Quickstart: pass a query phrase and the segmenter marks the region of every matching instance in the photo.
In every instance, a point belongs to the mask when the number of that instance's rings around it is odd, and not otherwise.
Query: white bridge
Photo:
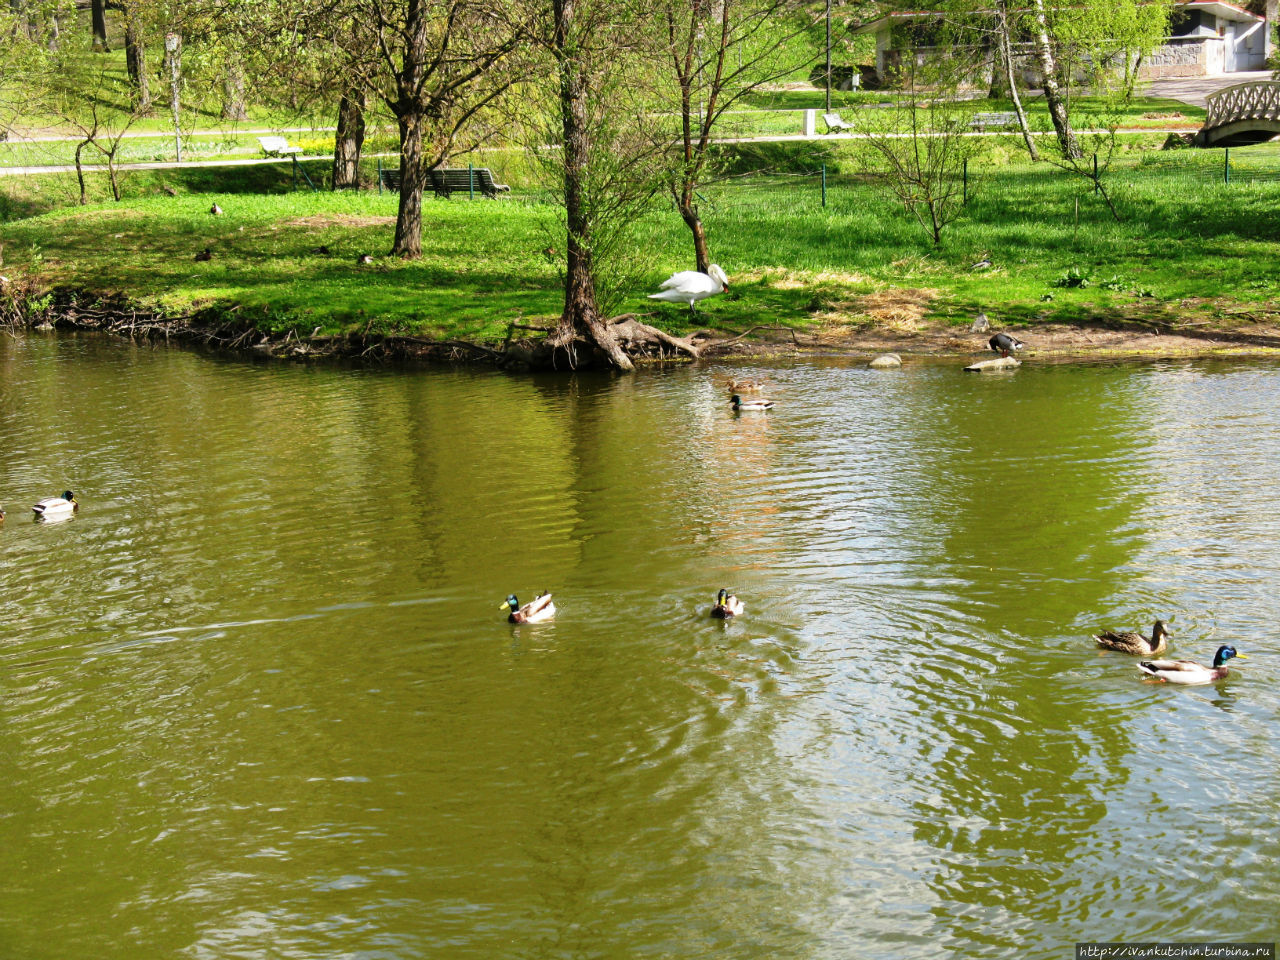
[[[1262,81],[1238,84],[1210,94],[1207,98],[1207,112],[1204,125],[1196,136],[1196,145],[1202,147],[1226,147],[1250,145],[1265,142],[1280,134],[1280,82]]]

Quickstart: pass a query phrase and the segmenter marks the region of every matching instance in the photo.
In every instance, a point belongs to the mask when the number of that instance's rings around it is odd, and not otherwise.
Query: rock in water
[[[1013,369],[1021,366],[1021,361],[1013,357],[999,357],[991,359],[982,360],[965,367],[965,371],[974,371],[981,372]]]
[[[872,368],[880,369],[897,368],[902,366],[902,361],[900,356],[893,353],[878,356],[871,361],[869,365]]]

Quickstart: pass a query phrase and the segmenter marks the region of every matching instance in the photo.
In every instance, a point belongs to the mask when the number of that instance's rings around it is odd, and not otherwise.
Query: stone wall
[[[1222,41],[1216,38],[1176,40],[1158,47],[1149,55],[1143,59],[1138,75],[1144,79],[1153,79],[1167,77],[1188,77],[1211,75],[1210,63],[1215,53],[1217,58],[1217,72],[1221,72]]]

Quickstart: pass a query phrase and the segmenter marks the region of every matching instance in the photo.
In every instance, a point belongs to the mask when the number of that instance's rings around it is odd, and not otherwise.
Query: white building
[[[1267,20],[1235,5],[1217,0],[1188,0],[1177,5],[1171,18],[1169,40],[1143,59],[1138,74],[1143,78],[1212,76],[1265,69]],[[854,28],[854,34],[873,34],[876,42],[876,73],[880,78],[891,77],[909,51],[913,51],[919,62],[936,55],[946,55],[953,48],[928,45],[930,24],[940,19],[940,14],[928,12],[891,13]],[[1036,68],[1028,51],[1029,44],[1016,43],[1023,70],[1034,73]]]

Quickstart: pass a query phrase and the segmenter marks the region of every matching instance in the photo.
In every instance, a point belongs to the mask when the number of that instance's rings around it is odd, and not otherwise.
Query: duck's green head
[[[513,594],[508,596],[504,602],[500,605],[500,609],[510,609],[511,611],[515,611],[519,609],[519,603],[516,595]]]
[[[718,591],[717,598],[717,605],[724,605],[729,597],[729,593],[726,589],[722,588]]]
[[[740,395],[736,394],[732,394],[731,401],[732,405],[736,406],[740,405],[741,401]]]
[[[65,490],[62,496],[63,499],[69,502],[75,502],[74,494],[69,490]]]
[[[1216,654],[1212,665],[1216,668],[1221,666],[1228,660],[1233,658],[1248,659],[1245,655],[1239,654],[1233,646],[1227,645],[1221,645]]]

